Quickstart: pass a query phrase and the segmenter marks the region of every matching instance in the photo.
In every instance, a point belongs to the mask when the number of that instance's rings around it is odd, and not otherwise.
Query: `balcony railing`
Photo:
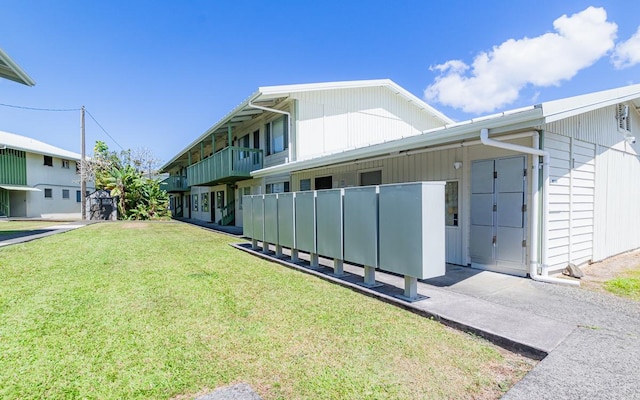
[[[161,188],[169,192],[176,192],[187,191],[189,187],[187,183],[187,177],[183,176],[170,176],[161,182]]]
[[[227,182],[231,182],[245,178],[250,178],[250,172],[263,168],[263,150],[231,146],[221,150],[211,156],[192,165],[187,168],[187,174],[190,186],[205,185]]]

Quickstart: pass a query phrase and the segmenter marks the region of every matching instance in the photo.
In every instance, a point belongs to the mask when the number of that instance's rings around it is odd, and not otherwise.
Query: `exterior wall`
[[[210,193],[212,188],[207,186],[193,186],[189,194],[191,197],[190,202],[191,214],[191,218],[204,221],[211,222],[211,195]]]
[[[293,191],[300,191],[300,180],[311,179],[311,189],[315,189],[313,180],[318,177],[332,176],[333,188],[355,186],[360,185],[360,173],[378,170],[382,170],[382,184],[421,181],[458,181],[458,194],[459,222],[457,227],[449,226],[446,231],[447,252],[446,256],[447,262],[457,264],[466,265],[470,263],[468,251],[470,224],[470,173],[471,161],[506,157],[519,154],[514,152],[480,145],[445,150],[433,151],[393,157],[360,163],[351,163],[334,167],[321,168],[293,173],[291,179],[291,186]],[[531,139],[525,138],[510,142],[526,146],[531,146]],[[457,169],[453,166],[456,161],[462,162],[462,167]],[[527,203],[530,202],[529,184],[527,187]],[[529,156],[526,163],[530,168],[531,160]]]
[[[42,190],[26,192],[26,217],[35,218],[80,218],[81,203],[77,202],[76,191],[80,191],[79,175],[76,174],[75,161],[69,159],[69,168],[62,168],[62,158],[53,157],[53,166],[45,166],[43,156],[35,153],[27,153],[27,185]],[[52,189],[52,198],[45,198],[45,188]],[[63,190],[69,190],[69,199],[63,199]],[[88,184],[86,190],[93,191],[92,185]]]
[[[565,268],[568,263],[581,264],[589,261],[592,257],[594,222],[595,166],[595,145],[587,142],[548,132],[544,134],[544,147],[550,154],[550,175],[548,212],[549,216],[549,224],[547,228],[548,240],[548,270],[555,271]]]
[[[416,105],[393,93],[388,88],[380,87],[370,88],[324,90],[291,94],[297,101],[297,127],[296,160],[302,160],[387,141],[418,134],[426,130],[443,125]]]
[[[577,264],[598,260],[640,247],[640,232],[637,228],[640,221],[640,210],[637,206],[640,199],[640,192],[634,183],[640,181],[640,161],[638,157],[638,146],[625,142],[625,133],[619,130],[615,105],[544,125],[544,146],[552,153],[549,216],[549,272],[563,269],[570,262]],[[640,131],[640,117],[630,104],[631,134],[637,135]]]
[[[596,162],[597,168],[596,179],[599,183],[606,182],[606,184],[599,184],[596,191],[596,225],[593,255],[593,261],[598,261],[608,257],[640,247],[640,183],[640,158],[636,155],[602,146],[598,146]]]

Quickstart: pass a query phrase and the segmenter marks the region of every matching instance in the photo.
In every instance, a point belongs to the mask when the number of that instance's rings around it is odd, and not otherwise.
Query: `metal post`
[[[80,166],[81,188],[81,220],[86,220],[86,165],[85,134],[85,108],[83,105],[81,108],[81,157]]]
[[[277,258],[281,258],[283,254],[282,247],[282,245],[276,245],[275,255]]]
[[[315,268],[319,267],[319,258],[317,253],[310,253],[310,266]]]
[[[299,251],[296,249],[291,249],[291,261],[295,263],[299,261]]]
[[[344,273],[343,260],[341,259],[334,258],[333,262],[334,266],[334,271],[332,275],[338,277],[344,276],[345,274]]]
[[[364,266],[364,285],[370,287],[376,285],[375,276],[375,268],[370,266]]]
[[[417,279],[416,277],[406,276],[405,274],[404,278],[405,286],[404,292],[404,296],[412,300],[417,298]]]

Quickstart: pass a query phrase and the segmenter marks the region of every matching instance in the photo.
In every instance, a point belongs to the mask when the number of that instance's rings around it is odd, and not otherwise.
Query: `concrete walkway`
[[[332,260],[320,259],[321,268],[316,270],[309,266],[308,259],[293,264],[287,254],[278,260],[273,252],[253,251],[249,243],[239,243],[234,247],[288,267],[303,271],[423,315],[432,317],[450,326],[482,336],[503,347],[543,360],[505,395],[503,399],[640,399],[640,304],[605,294],[600,294],[577,288],[536,282],[532,280],[456,266],[447,266],[447,276],[418,282],[418,293],[426,299],[410,303],[393,296],[402,293],[404,282],[402,277],[376,271],[376,279],[383,286],[372,289],[361,286],[363,269],[357,266],[344,264],[345,277],[333,277]]]
[[[76,221],[72,222],[64,222],[59,224],[31,230],[18,231],[14,234],[9,234],[0,236],[0,248],[6,246],[27,242],[52,235],[67,232],[82,227],[95,222],[96,221]],[[0,225],[0,230],[2,229],[2,225]]]

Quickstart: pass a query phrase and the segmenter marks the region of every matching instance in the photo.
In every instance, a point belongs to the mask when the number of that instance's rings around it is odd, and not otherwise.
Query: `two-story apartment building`
[[[240,199],[243,194],[314,190],[353,186],[418,181],[446,181],[446,262],[518,275],[538,276],[563,269],[569,263],[580,264],[601,259],[640,247],[640,209],[640,161],[634,136],[640,127],[640,85],[636,85],[543,103],[463,122],[456,123],[389,81],[366,81],[262,88],[164,166],[183,187],[172,189],[174,212],[180,216],[227,223],[214,207],[229,205],[228,200]],[[235,225],[242,226],[242,203],[238,201],[232,206]],[[227,176],[228,181],[201,179],[202,174],[216,174],[215,170]],[[217,163],[215,156],[226,149],[239,152]],[[241,152],[254,154],[256,162],[243,162]],[[243,165],[241,175],[230,176],[238,165]],[[219,142],[213,153],[208,145]],[[220,136],[226,132],[226,141]]]
[[[325,155],[419,134],[423,131],[454,122],[390,80],[359,81],[262,87],[164,165],[161,169],[171,175],[165,182],[165,187],[171,195],[171,203],[174,216],[242,226],[242,195],[254,193],[271,193],[289,191],[291,187],[290,174],[284,173],[253,179],[250,173],[265,168],[305,160]]]
[[[80,219],[81,202],[83,198],[80,188],[78,170],[78,164],[81,158],[79,154],[58,148],[42,142],[27,137],[0,131],[0,216],[11,217]]]

